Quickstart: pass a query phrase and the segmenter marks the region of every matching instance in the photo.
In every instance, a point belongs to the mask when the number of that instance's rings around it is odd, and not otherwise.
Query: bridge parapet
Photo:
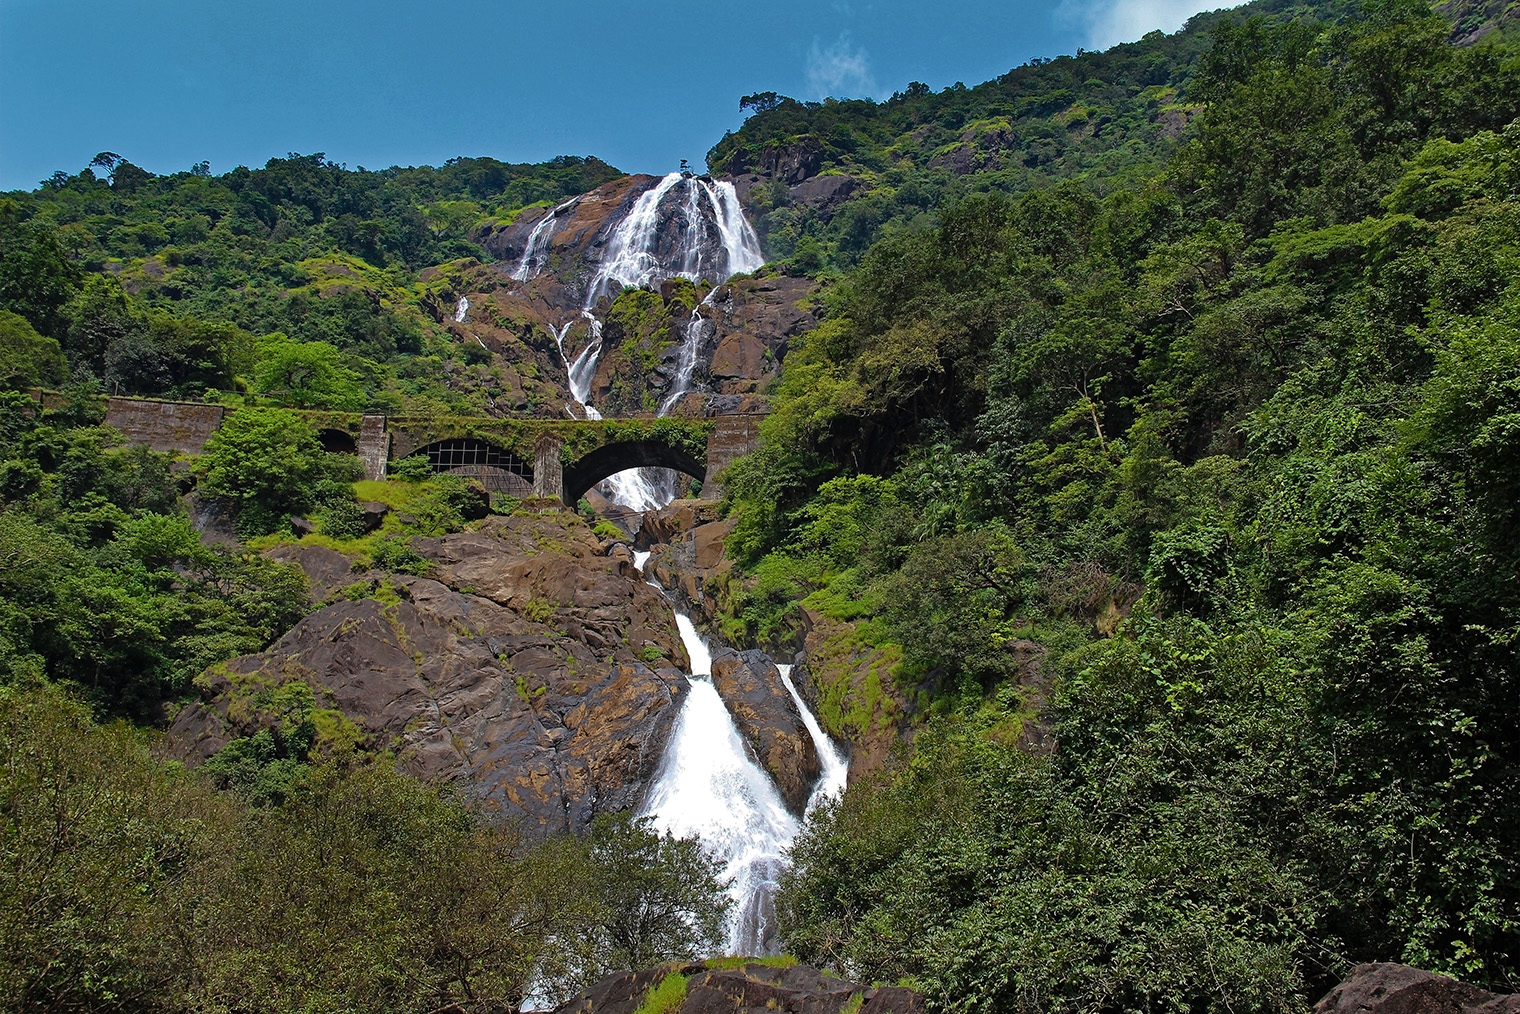
[[[734,460],[758,446],[760,415],[607,419],[597,420],[499,418],[462,416],[412,417],[315,410],[295,412],[338,445],[351,438],[368,479],[384,479],[390,462],[446,441],[474,441],[533,466],[531,479],[536,496],[566,499],[568,504],[611,471],[648,466],[673,468],[702,480],[709,494],[718,492],[717,475]],[[237,406],[147,399],[102,398],[108,424],[121,430],[129,443],[199,454],[212,433]],[[48,394],[36,392],[37,399],[50,408]]]

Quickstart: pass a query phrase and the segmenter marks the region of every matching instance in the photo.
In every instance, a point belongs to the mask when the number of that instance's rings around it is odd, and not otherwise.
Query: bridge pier
[[[372,481],[378,481],[386,478],[391,445],[391,435],[387,430],[385,415],[365,415],[362,420],[360,433],[357,443],[357,451],[363,466],[365,478]]]
[[[702,495],[704,499],[720,499],[723,491],[718,479],[720,472],[735,460],[757,449],[760,441],[759,420],[752,416],[717,416],[715,420],[715,427],[709,439],[706,458],[706,474],[703,480]]]
[[[564,496],[563,477],[563,464],[561,458],[563,443],[561,439],[551,434],[546,433],[539,436],[535,449],[535,456],[533,473],[534,481],[534,496],[538,498],[551,499],[560,499]],[[574,503],[569,505],[573,509]]]

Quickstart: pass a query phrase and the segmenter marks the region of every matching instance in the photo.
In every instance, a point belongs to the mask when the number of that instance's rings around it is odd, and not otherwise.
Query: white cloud
[[[848,32],[843,32],[832,44],[823,48],[815,36],[806,59],[806,73],[809,92],[816,98],[877,97],[878,89],[870,68],[868,55],[864,48],[854,45]]]
[[[1056,13],[1059,20],[1082,27],[1084,34],[1083,48],[1102,50],[1119,43],[1136,41],[1150,31],[1159,29],[1170,33],[1178,29],[1195,13],[1232,5],[1229,0],[1216,0],[1212,3],[1207,0],[1063,0]]]

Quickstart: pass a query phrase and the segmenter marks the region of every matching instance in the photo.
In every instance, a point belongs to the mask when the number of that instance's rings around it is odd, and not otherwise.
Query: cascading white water
[[[572,361],[563,346],[568,324],[555,333],[567,374],[571,394],[586,419],[601,419],[599,411],[590,404],[590,388],[602,349],[601,324],[592,311],[601,298],[629,287],[642,287],[673,277],[726,280],[734,274],[754,270],[765,263],[756,234],[744,216],[733,185],[676,172],[667,175],[641,194],[608,236],[604,252],[587,287],[581,315],[589,324],[586,344]],[[604,481],[603,490],[613,502],[643,512],[667,504],[675,497],[675,476],[667,470],[645,468],[619,473]],[[687,323],[678,355],[677,370],[656,414],[667,415],[690,389],[701,346],[709,326],[698,307]],[[557,208],[535,225],[513,277],[525,281],[544,266],[557,215],[574,200]],[[661,223],[670,213],[667,205],[678,199],[684,224],[677,244],[662,257]],[[703,302],[710,306],[714,289]]]
[[[701,313],[702,306],[709,305],[718,289],[714,289],[692,312],[683,331],[683,342],[679,352],[676,377],[672,380],[669,391],[659,407],[658,416],[665,416],[690,389],[692,376],[697,362],[702,342],[707,334],[708,323]]]
[[[637,199],[627,215],[619,221],[606,242],[606,249],[587,288],[583,306],[591,309],[605,295],[615,295],[625,287],[643,287],[674,277],[721,282],[737,273],[755,270],[765,262],[756,234],[745,218],[732,182],[711,180],[676,172],[667,175]],[[674,213],[666,208],[677,201],[684,224],[674,249],[661,250],[661,225]]]
[[[549,245],[557,228],[559,215],[572,207],[580,200],[576,197],[562,203],[554,208],[537,223],[530,234],[518,264],[510,276],[517,281],[527,281],[547,265]]]
[[[461,296],[457,303],[453,319],[456,323],[461,323],[465,322],[470,305],[467,297]]]
[[[696,836],[723,865],[733,903],[726,946],[730,955],[763,955],[777,950],[774,896],[786,864],[786,852],[801,826],[787,809],[773,780],[749,755],[735,723],[712,682],[710,648],[686,614],[676,610],[676,623],[691,661],[690,688],[676,721],[641,816],[652,817],[656,829],[680,836]],[[788,665],[781,674],[816,745],[824,770],[808,806],[841,791],[848,766],[791,685]],[[636,552],[633,561],[642,572],[650,553]]]
[[[820,761],[821,774],[805,808],[805,813],[810,813],[824,802],[840,798],[846,786],[848,773],[848,761],[833,742],[823,731],[815,715],[798,692],[791,678],[793,665],[777,665],[782,681],[792,698],[809,733]]]

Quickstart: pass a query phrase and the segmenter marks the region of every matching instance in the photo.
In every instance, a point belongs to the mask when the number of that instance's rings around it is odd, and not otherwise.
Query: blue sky
[[[867,0],[774,0],[764,4],[675,5],[464,0],[428,4],[373,0],[0,0],[0,189],[29,189],[56,170],[79,171],[98,151],[112,150],[157,173],[175,172],[207,159],[214,173],[263,164],[270,156],[321,151],[350,167],[437,164],[455,155],[488,155],[510,161],[535,161],[561,154],[595,154],[629,172],[666,172],[685,158],[700,166],[709,146],[742,121],[736,103],[741,94],[770,89],[799,98],[887,96],[916,79],[938,89],[959,81],[974,85],[1034,57],[1101,48],[1161,28],[1172,31],[1195,11],[1220,5],[1202,0],[1009,0],[1002,2]]]

